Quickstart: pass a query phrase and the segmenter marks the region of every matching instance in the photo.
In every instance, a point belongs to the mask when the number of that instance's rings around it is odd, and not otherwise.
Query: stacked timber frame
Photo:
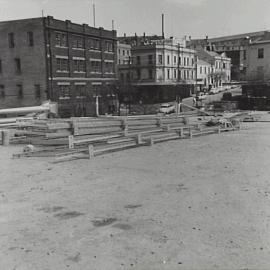
[[[38,105],[43,101],[47,99],[58,102],[60,116],[68,117],[73,116],[92,116],[98,114],[111,113],[115,111],[117,107],[116,81],[116,48],[116,31],[109,31],[102,28],[94,28],[87,25],[75,24],[68,20],[64,21],[49,17],[0,22],[0,61],[1,65],[0,78],[0,86],[1,90],[0,107],[13,107]]]

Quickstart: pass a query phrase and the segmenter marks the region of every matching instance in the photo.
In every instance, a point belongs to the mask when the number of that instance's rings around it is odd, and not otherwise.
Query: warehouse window
[[[59,99],[70,99],[71,94],[70,91],[70,86],[68,85],[59,85]]]
[[[91,50],[100,50],[100,40],[98,39],[89,39],[89,46]],[[119,49],[119,53],[120,55],[120,51]]]
[[[259,48],[258,51],[258,58],[262,59],[263,57],[264,59],[264,48]]]
[[[58,33],[55,33],[56,46],[63,47],[67,47],[67,35],[65,33],[61,33],[57,32]]]
[[[85,67],[85,60],[74,60],[74,71],[77,72],[85,72],[86,68]]]
[[[17,95],[19,99],[22,99],[23,97],[23,86],[21,84],[17,84]]]
[[[83,49],[84,47],[84,39],[82,37],[78,36],[74,36],[73,44],[73,48]]]
[[[8,33],[8,38],[9,48],[14,48],[15,47],[14,34],[15,33]]]
[[[56,61],[57,71],[60,72],[68,72],[68,60],[66,59],[57,58]]]
[[[96,73],[101,73],[101,61],[91,60],[90,62],[91,72]]]
[[[105,62],[105,73],[114,73],[114,63],[112,62]]]
[[[81,99],[87,98],[86,97],[86,86],[84,85],[75,85],[76,98]]]
[[[35,86],[35,97],[36,99],[40,99],[41,97],[41,88],[39,84],[35,84],[34,88]]]
[[[32,47],[33,46],[34,46],[33,32],[29,31],[28,33],[27,31],[27,38],[28,46]]]
[[[113,44],[114,43],[107,41],[105,43],[105,48],[107,52],[113,52]]]
[[[170,57],[171,56],[167,55],[167,63],[169,66],[170,62]]]
[[[15,61],[15,70],[16,74],[21,74],[21,63],[20,58],[16,58],[14,59]]]

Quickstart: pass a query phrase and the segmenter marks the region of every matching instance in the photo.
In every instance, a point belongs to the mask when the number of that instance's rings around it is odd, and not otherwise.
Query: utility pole
[[[128,59],[129,63],[128,61],[129,67],[129,75],[128,90],[128,94],[129,98],[128,96],[129,102],[129,114],[131,110],[131,88],[130,90],[131,86],[131,56],[129,56],[129,61]]]

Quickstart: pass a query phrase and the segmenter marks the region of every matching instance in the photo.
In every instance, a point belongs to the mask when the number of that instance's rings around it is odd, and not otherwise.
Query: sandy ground
[[[64,269],[119,270],[135,269],[139,270],[176,269],[270,269],[270,137],[270,123],[250,123],[243,130],[220,135],[216,134],[198,138],[174,141],[110,154],[90,160],[80,160],[59,164],[51,164],[49,158],[33,158],[11,159],[12,153],[21,152],[21,146],[0,147],[0,270],[60,270]]]

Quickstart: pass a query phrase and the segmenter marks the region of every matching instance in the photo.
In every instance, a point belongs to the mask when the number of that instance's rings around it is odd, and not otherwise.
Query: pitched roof
[[[197,64],[198,65],[202,65],[206,66],[211,65],[210,63],[205,61],[201,59],[198,59]]]

